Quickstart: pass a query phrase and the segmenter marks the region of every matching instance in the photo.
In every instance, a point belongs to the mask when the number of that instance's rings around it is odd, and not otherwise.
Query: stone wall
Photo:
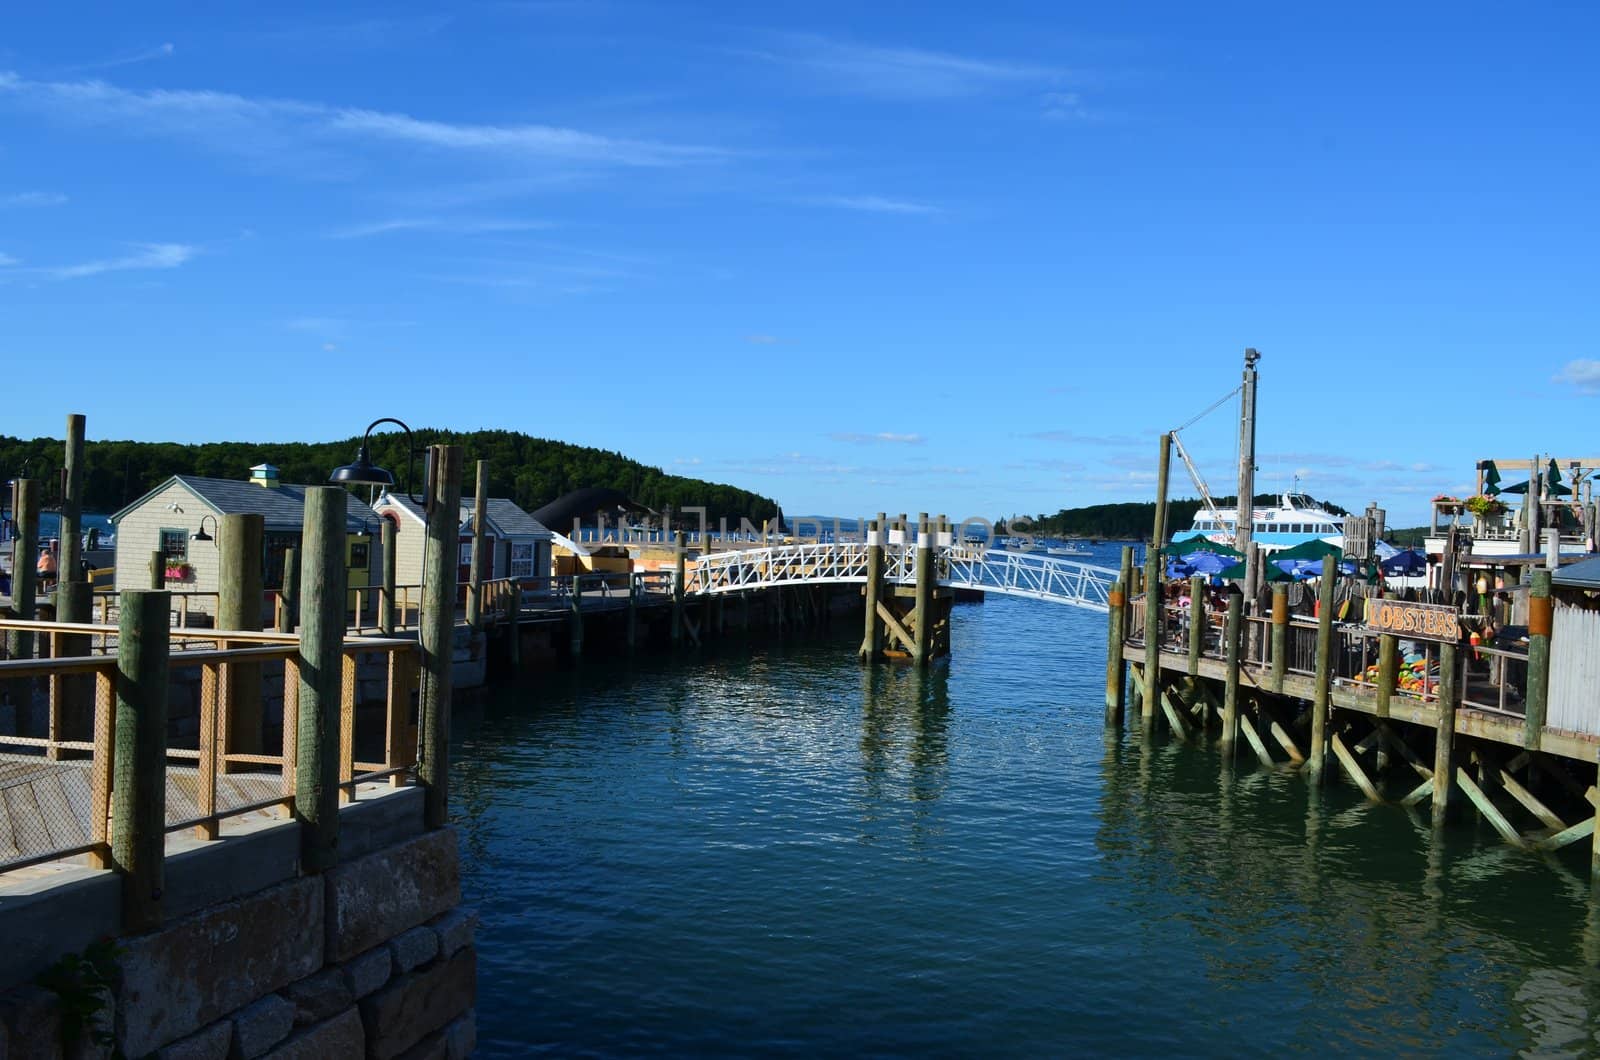
[[[29,984],[0,992],[0,1060],[46,1057],[256,1058],[393,1057],[465,1057],[475,1045],[476,916],[461,907],[455,830],[421,831],[420,798],[392,799],[406,815],[369,813],[357,828],[340,830],[353,855],[322,875],[294,874],[246,894],[215,901],[170,919],[158,930],[118,940],[108,991],[102,991],[92,1025],[108,1040],[97,1044],[87,1032],[68,1042],[64,1017],[74,998]],[[207,867],[204,848],[186,854],[181,870],[216,877],[225,871],[219,863]]]

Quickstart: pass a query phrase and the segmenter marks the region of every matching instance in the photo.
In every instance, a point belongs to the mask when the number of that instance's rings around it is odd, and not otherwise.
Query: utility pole
[[[1241,396],[1241,410],[1235,546],[1245,557],[1247,586],[1258,586],[1259,562],[1252,547],[1254,482],[1256,430],[1256,398],[1258,374],[1255,366],[1261,355],[1253,348],[1247,348],[1244,355],[1245,363]]]

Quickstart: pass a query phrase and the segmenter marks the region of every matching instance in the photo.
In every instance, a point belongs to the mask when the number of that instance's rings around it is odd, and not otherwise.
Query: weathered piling
[[[277,631],[285,633],[293,633],[299,623],[300,549],[293,547],[285,549],[277,617]]]
[[[918,517],[915,579],[915,625],[913,631],[913,660],[919,666],[926,666],[930,661],[932,652],[934,568],[933,563],[933,542],[927,513],[920,513]]]
[[[572,581],[572,590],[569,597],[569,645],[571,656],[576,659],[582,656],[584,641],[584,622],[582,612],[582,572],[574,574]]]
[[[472,535],[466,620],[469,627],[475,632],[481,631],[483,624],[483,610],[482,595],[485,562],[487,558],[486,541],[487,501],[489,473],[487,460],[479,460],[476,464],[476,472]]]
[[[1141,720],[1144,726],[1154,725],[1161,687],[1160,654],[1163,604],[1161,570],[1161,552],[1158,545],[1152,545],[1148,553],[1145,568],[1145,640],[1146,658],[1143,676],[1144,692],[1141,702]]]
[[[1376,716],[1380,719],[1390,718],[1392,699],[1398,677],[1399,658],[1398,645],[1398,637],[1392,634],[1379,634],[1378,669],[1376,696]]]
[[[1230,761],[1239,730],[1240,671],[1243,624],[1243,595],[1236,587],[1230,587],[1227,596],[1225,627],[1225,685],[1220,749],[1225,763]]]
[[[120,595],[111,812],[111,864],[121,877],[123,929],[135,932],[157,927],[162,917],[163,865],[166,824],[165,806],[170,594],[164,591],[129,590]]]
[[[865,630],[857,656],[864,661],[871,661],[879,658],[882,647],[882,622],[878,615],[881,599],[884,563],[885,513],[880,512],[875,520],[869,522],[866,537],[866,573],[864,617]]]
[[[1332,555],[1324,556],[1319,587],[1319,607],[1316,649],[1315,687],[1311,723],[1311,743],[1308,766],[1312,784],[1319,784],[1323,781],[1327,743],[1327,727],[1330,708],[1333,663],[1332,630],[1334,589],[1338,571]]]
[[[149,586],[152,591],[159,591],[165,588],[165,572],[166,556],[164,551],[156,550],[151,553],[149,565],[150,579]]]
[[[1289,616],[1286,585],[1275,583],[1271,589],[1270,672],[1270,687],[1273,692],[1282,693],[1287,670]]]
[[[302,864],[306,871],[321,872],[337,863],[339,755],[345,621],[345,492],[337,486],[306,488],[301,584],[306,588],[301,609],[295,784],[295,815],[302,825]]]
[[[448,824],[448,775],[455,590],[458,553],[456,514],[460,504],[462,469],[462,449],[454,445],[430,446],[433,472],[427,508],[429,514],[424,559],[424,589],[419,635],[422,651],[421,689],[419,699],[419,749],[418,778],[425,788],[424,815],[428,828],[440,828]]]
[[[1200,575],[1191,576],[1189,597],[1190,601],[1188,659],[1188,675],[1191,679],[1198,678],[1207,624],[1207,616],[1205,606],[1205,595],[1206,579]]]
[[[1122,724],[1125,708],[1126,666],[1124,656],[1125,609],[1126,605],[1125,582],[1118,580],[1111,587],[1108,593],[1108,646],[1106,688],[1106,726],[1120,728]]]
[[[686,533],[680,530],[676,532],[674,539],[675,544],[674,571],[672,592],[670,642],[675,647],[680,646],[683,640],[684,604],[686,581]]]
[[[1456,710],[1460,693],[1458,677],[1458,655],[1456,642],[1447,640],[1439,643],[1439,660],[1440,672],[1437,690],[1437,718],[1434,766],[1432,781],[1432,822],[1435,827],[1441,826],[1446,820],[1453,784],[1453,746]]]
[[[1159,438],[1156,502],[1152,537],[1157,548],[1165,547],[1168,492],[1172,437],[1170,433],[1163,433]]]
[[[1552,574],[1548,568],[1538,568],[1533,571],[1529,605],[1527,674],[1526,681],[1524,747],[1538,751],[1547,714],[1550,667],[1550,640],[1553,622],[1553,610],[1551,598]]]
[[[82,568],[82,510],[85,428],[85,417],[80,413],[67,416],[59,529],[58,585],[63,589],[86,581]],[[57,615],[59,621],[89,622],[92,599],[90,592],[70,592],[58,596]]]
[[[37,616],[37,595],[38,585],[35,560],[38,549],[39,521],[39,493],[37,481],[29,479],[17,479],[14,486],[13,509],[17,535],[13,543],[12,604],[20,621],[33,621]],[[26,631],[14,631],[9,636],[8,653],[11,658],[30,657],[34,654],[34,634]]]
[[[217,623],[224,630],[256,631],[261,629],[263,586],[261,563],[264,535],[264,516],[260,514],[225,514],[219,525],[216,546],[219,551],[219,593]],[[261,663],[236,662],[228,664],[228,690],[225,745],[227,753],[258,754],[263,750],[262,672]]]
[[[397,540],[395,522],[387,517],[382,517],[381,524],[382,582],[378,610],[378,623],[380,631],[386,637],[393,636],[395,631],[396,600],[397,584],[396,561]]]
[[[638,597],[640,585],[638,574],[630,574],[628,581],[628,594],[625,632],[626,646],[630,652],[636,648],[637,640],[637,623]]]

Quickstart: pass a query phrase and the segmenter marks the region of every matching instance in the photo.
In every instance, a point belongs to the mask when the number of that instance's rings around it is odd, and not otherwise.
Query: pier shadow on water
[[[955,611],[952,659],[927,672],[857,664],[849,632],[727,644],[703,654],[606,662],[499,688],[457,718],[452,799],[463,841],[465,901],[481,910],[479,1017],[482,1054],[666,1054],[839,1053],[1196,1055],[1296,1051],[1585,1055],[1598,1051],[1600,925],[1582,861],[1519,853],[1466,824],[1435,838],[1421,815],[1367,803],[1345,785],[1314,792],[1299,778],[1242,762],[1224,771],[1215,750],[1102,730],[1103,618],[1046,605],[994,599]]]

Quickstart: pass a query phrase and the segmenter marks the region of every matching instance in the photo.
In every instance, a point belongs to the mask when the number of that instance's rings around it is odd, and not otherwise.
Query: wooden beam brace
[[[1262,716],[1269,724],[1269,732],[1290,757],[1293,764],[1299,765],[1305,762],[1306,758],[1285,729],[1280,723],[1275,713],[1264,700],[1258,702],[1258,708],[1261,712]]]
[[[1503,789],[1539,820],[1557,832],[1564,831],[1567,827],[1566,822],[1552,811],[1533,795],[1505,769],[1491,766],[1486,766]]]
[[[883,603],[879,602],[877,606],[877,612],[888,630],[907,652],[914,652],[915,648],[913,639],[899,620]]]
[[[1192,732],[1189,722],[1185,719],[1179,705],[1173,702],[1173,695],[1169,692],[1163,691],[1160,695],[1159,700],[1166,715],[1173,728],[1186,743],[1192,738]]]
[[[1337,732],[1330,734],[1330,745],[1341,765],[1351,780],[1357,784],[1369,800],[1376,802],[1383,801],[1376,788],[1362,769],[1352,753],[1346,747]]]
[[[1589,817],[1580,822],[1543,839],[1537,841],[1532,845],[1542,850],[1554,850],[1586,838],[1594,833],[1596,821],[1595,817]]]
[[[1522,847],[1527,845],[1519,831],[1514,828],[1472,778],[1467,770],[1458,766],[1455,771],[1455,780],[1461,789],[1495,830],[1509,843],[1515,846]]]
[[[1408,807],[1417,805],[1431,798],[1433,785],[1431,775],[1409,793],[1401,800],[1401,804]]]
[[[1381,736],[1378,729],[1374,728],[1368,735],[1355,745],[1353,752],[1358,755],[1364,754],[1373,750],[1381,740]]]
[[[1530,761],[1533,766],[1539,769],[1541,773],[1552,778],[1559,784],[1574,798],[1584,799],[1589,797],[1580,783],[1572,779],[1563,769],[1550,761],[1549,757],[1543,754],[1530,754]]]
[[[1263,766],[1269,768],[1276,768],[1277,764],[1271,756],[1261,739],[1247,713],[1241,711],[1239,716],[1240,728]]]
[[[1396,750],[1420,776],[1427,780],[1431,781],[1433,772],[1402,739],[1395,734],[1387,725],[1379,727],[1383,740]]]

